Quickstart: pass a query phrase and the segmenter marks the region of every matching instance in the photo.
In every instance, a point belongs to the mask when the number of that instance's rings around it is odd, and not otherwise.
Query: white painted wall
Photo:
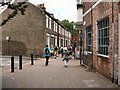
[[[83,22],[83,9],[79,8],[78,10],[77,8],[77,22]]]

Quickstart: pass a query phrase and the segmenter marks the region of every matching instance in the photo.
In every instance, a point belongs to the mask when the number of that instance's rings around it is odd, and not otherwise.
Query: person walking
[[[50,54],[53,59],[54,56],[54,50],[52,48]]]
[[[44,49],[44,56],[46,59],[45,66],[47,66],[49,61],[50,53],[51,50],[50,49],[47,44],[46,47]]]
[[[60,48],[61,57],[63,58],[63,47]]]
[[[63,50],[64,50],[63,53],[63,60],[61,60],[65,62],[64,63],[65,67],[67,67],[67,63],[69,60],[68,55],[69,57],[69,53],[66,46]]]
[[[59,47],[55,46],[54,51],[54,58],[56,59],[58,55],[58,48]]]

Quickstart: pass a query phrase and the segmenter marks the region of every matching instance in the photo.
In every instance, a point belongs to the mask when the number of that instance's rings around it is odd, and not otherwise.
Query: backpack
[[[49,54],[49,51],[47,47],[45,50],[45,54]]]

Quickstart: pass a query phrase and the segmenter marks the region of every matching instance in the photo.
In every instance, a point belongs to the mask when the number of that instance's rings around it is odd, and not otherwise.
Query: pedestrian
[[[54,50],[52,48],[50,53],[52,58],[54,57]]]
[[[72,46],[70,44],[67,48],[69,52],[69,58],[72,59]]]
[[[64,50],[63,53],[63,60],[61,60],[65,62],[64,63],[65,67],[67,67],[67,64],[69,60],[68,56],[69,58],[69,53],[67,49],[67,47],[66,47],[62,50]]]
[[[54,56],[55,60],[58,55],[58,48],[59,47],[55,46],[54,51]]]
[[[48,46],[47,44],[46,47],[44,49],[44,56],[46,59],[45,66],[47,66],[49,61],[50,53],[51,51],[49,47]]]
[[[60,48],[61,57],[63,57],[63,47]]]

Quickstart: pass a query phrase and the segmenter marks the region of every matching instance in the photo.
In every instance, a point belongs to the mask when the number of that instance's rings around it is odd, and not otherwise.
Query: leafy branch
[[[26,2],[19,2],[16,4],[4,3],[0,5],[4,6],[2,5],[8,5],[8,9],[12,9],[14,11],[10,14],[9,14],[7,18],[3,20],[1,24],[0,25],[1,26],[5,25],[10,19],[11,21],[13,17],[15,17],[18,13],[19,12],[22,14],[20,15],[24,15],[27,7],[28,7],[26,4]]]

